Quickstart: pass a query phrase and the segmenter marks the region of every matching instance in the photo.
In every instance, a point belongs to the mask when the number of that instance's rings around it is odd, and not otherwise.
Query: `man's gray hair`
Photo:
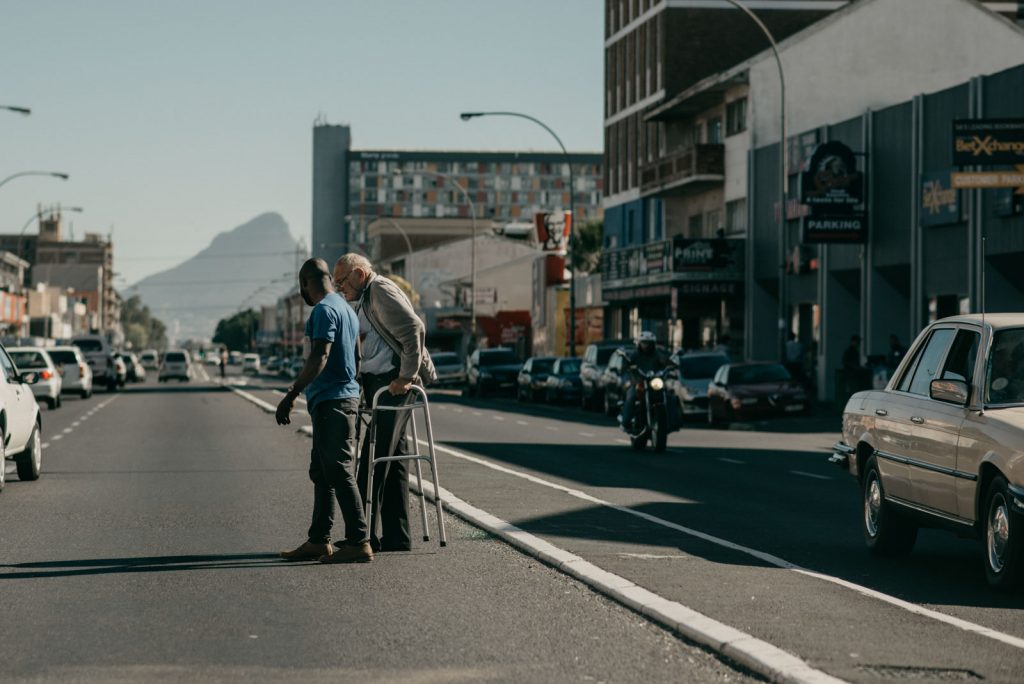
[[[368,274],[372,274],[374,271],[372,263],[364,256],[360,254],[351,252],[345,254],[338,259],[335,265],[335,269],[339,265],[344,265],[346,270],[350,271],[357,268],[363,270]]]

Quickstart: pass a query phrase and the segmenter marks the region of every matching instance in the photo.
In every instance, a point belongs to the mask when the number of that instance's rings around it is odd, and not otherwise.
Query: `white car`
[[[153,370],[157,370],[159,366],[159,357],[157,351],[152,349],[141,351],[139,359],[144,368]]]
[[[115,391],[122,383],[123,374],[119,380],[117,366],[114,356],[114,352],[106,338],[101,335],[83,335],[72,338],[71,343],[80,349],[92,371],[95,383],[106,387],[108,391]]]
[[[160,367],[158,378],[159,382],[164,382],[171,379],[177,379],[185,382],[189,382],[191,378],[192,372],[190,357],[188,352],[184,350],[171,350],[164,354],[163,361]]]
[[[0,465],[6,460],[15,460],[19,479],[25,481],[38,479],[41,471],[42,446],[40,408],[29,387],[39,378],[35,372],[20,373],[6,351],[0,346],[0,418],[5,426],[0,439]],[[5,468],[0,467],[0,491],[5,483]]]
[[[62,394],[78,394],[81,398],[86,399],[92,395],[93,387],[93,375],[80,350],[74,346],[60,346],[46,349],[49,355],[57,367],[62,379]]]
[[[259,355],[254,353],[248,353],[243,355],[242,360],[242,372],[247,373],[258,374],[261,369],[261,363]]]
[[[38,347],[10,347],[7,351],[19,372],[31,371],[37,373],[38,381],[31,386],[33,394],[38,401],[45,402],[50,411],[61,407],[62,379],[60,373],[49,354],[45,349]]]

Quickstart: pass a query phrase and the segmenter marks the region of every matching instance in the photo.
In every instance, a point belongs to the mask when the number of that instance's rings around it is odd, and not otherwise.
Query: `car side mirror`
[[[937,379],[931,381],[930,386],[930,397],[936,400],[963,406],[967,404],[969,396],[969,389],[967,383],[959,380]]]
[[[27,371],[20,374],[19,379],[20,384],[32,385],[37,384],[39,380],[39,374],[34,371]]]

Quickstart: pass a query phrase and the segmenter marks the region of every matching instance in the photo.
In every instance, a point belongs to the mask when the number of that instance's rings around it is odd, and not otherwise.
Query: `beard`
[[[300,291],[300,295],[307,306],[314,307],[315,303],[308,294],[304,291]]]

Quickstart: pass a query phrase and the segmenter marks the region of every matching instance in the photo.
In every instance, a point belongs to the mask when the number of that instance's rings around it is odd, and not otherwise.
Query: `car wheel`
[[[993,479],[986,490],[984,528],[986,579],[994,589],[1004,590],[1014,588],[1020,583],[1022,558],[1022,536],[1024,529],[1020,529],[1021,521],[1012,510],[1012,501],[1005,478],[1000,475]]]
[[[57,408],[61,408],[63,404],[62,399],[59,395],[58,395],[56,399],[56,406]]]
[[[916,541],[918,530],[917,526],[895,511],[892,506],[886,503],[876,458],[873,454],[865,464],[862,493],[863,498],[862,524],[865,541],[870,552],[879,556],[897,556],[909,554],[912,550]]]
[[[714,427],[718,425],[718,420],[712,405],[710,401],[709,401],[707,409],[707,421],[710,426]]]
[[[651,440],[655,453],[661,453],[665,452],[667,447],[668,425],[667,414],[664,408],[657,410],[651,425]]]
[[[6,481],[6,468],[5,451],[2,436],[0,436],[0,492],[3,491]]]
[[[20,454],[16,458],[17,473],[20,480],[25,481],[33,481],[39,478],[41,471],[41,454],[42,450],[40,434],[38,425],[36,425],[29,439],[27,448]]]

